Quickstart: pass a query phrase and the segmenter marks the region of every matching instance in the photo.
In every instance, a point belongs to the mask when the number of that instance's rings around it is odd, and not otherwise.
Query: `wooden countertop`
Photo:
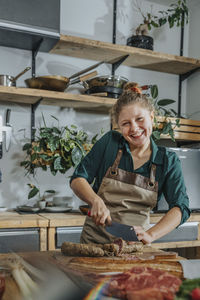
[[[83,226],[85,220],[85,216],[79,213],[80,212],[75,213],[71,212],[73,213],[41,213],[38,215],[46,219],[49,223],[49,227],[55,227],[64,226],[62,227],[69,226]]]
[[[0,228],[21,228],[40,227],[48,227],[49,222],[48,221],[48,220],[44,218],[37,214],[24,214],[24,215],[17,213],[19,212],[12,211],[8,211],[6,212],[1,212],[0,215]]]
[[[9,211],[5,212],[0,212],[0,228],[14,228],[37,227],[57,227],[62,226],[60,227],[71,226],[83,226],[85,220],[85,216],[78,212],[55,213],[21,214],[15,211]],[[161,219],[164,214],[160,214],[154,213],[156,214],[150,214],[150,223],[157,223]],[[200,222],[200,213],[192,213],[190,217],[187,222]]]

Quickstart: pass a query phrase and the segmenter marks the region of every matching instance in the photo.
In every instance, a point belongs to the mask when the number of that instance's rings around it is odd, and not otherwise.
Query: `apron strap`
[[[155,184],[156,170],[156,165],[154,164],[152,164],[150,174],[150,180],[149,185],[152,186]]]
[[[117,170],[120,162],[123,151],[122,149],[119,149],[117,155],[117,156],[111,168],[112,175],[113,174],[117,174]]]

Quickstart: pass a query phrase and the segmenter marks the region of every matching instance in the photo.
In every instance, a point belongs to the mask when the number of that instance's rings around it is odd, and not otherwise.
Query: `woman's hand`
[[[134,229],[138,239],[140,241],[144,244],[146,244],[150,245],[153,240],[151,235],[140,226],[133,226]]]
[[[105,222],[108,225],[112,224],[111,223],[111,218],[109,209],[107,209],[107,208],[103,201],[99,196],[98,198],[93,201],[91,210],[90,215],[93,219],[94,223],[97,225],[105,225]]]

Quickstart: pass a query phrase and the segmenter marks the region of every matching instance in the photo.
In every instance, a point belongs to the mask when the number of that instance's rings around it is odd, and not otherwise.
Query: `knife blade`
[[[110,225],[106,225],[105,228],[107,232],[117,237],[121,237],[123,240],[128,241],[138,241],[138,239],[134,229],[132,226],[127,225],[116,222],[112,222],[112,224]]]

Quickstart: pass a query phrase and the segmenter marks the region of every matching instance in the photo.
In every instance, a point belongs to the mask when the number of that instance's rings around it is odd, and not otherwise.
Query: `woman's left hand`
[[[147,232],[140,226],[133,226],[134,229],[138,239],[140,241],[144,244],[146,244],[150,245],[153,240],[152,241],[152,236]]]

